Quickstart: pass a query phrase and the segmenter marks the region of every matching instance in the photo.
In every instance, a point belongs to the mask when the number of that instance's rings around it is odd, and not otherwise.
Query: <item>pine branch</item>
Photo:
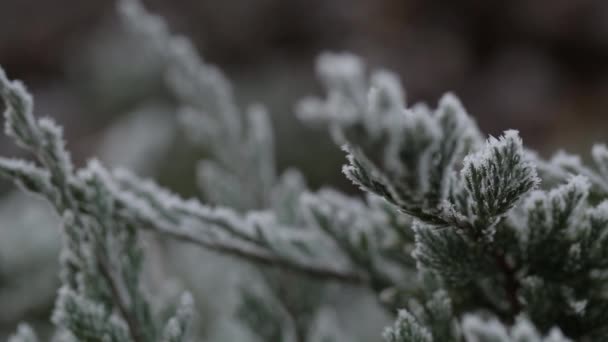
[[[25,324],[20,324],[16,333],[10,337],[9,338],[7,342],[37,342],[39,341],[36,335],[32,329],[31,328],[31,327]]]
[[[423,326],[421,326],[414,316],[404,310],[400,310],[397,320],[393,328],[387,328],[383,334],[384,340],[387,342],[403,342],[407,341],[416,342],[433,342],[433,335]]]
[[[97,163],[95,169],[107,176],[101,177],[102,185],[118,207],[113,219],[122,222],[136,221],[142,228],[150,228],[164,234],[226,254],[247,259],[259,264],[290,268],[312,277],[324,278],[353,283],[365,283],[366,276],[347,270],[333,269],[320,264],[313,264],[277,254],[276,246],[269,250],[270,237],[274,243],[278,243],[277,237],[289,245],[312,243],[311,236],[290,235],[286,229],[264,227],[266,223],[257,219],[257,215],[242,218],[229,210],[212,210],[193,200],[185,201],[159,188],[150,182],[144,182],[122,172],[117,173],[117,182]],[[21,167],[19,163],[6,160],[0,163],[4,174],[19,182],[29,178],[33,179],[43,185],[28,185],[28,190],[34,190],[54,202],[60,212],[69,208],[75,212],[82,210],[88,212],[87,203],[75,202],[74,197],[81,198],[87,190],[78,182],[71,180],[77,177],[72,173],[67,154],[61,146],[58,128],[47,120],[43,120],[44,126],[38,126],[31,113],[19,113],[19,108],[31,108],[31,104],[24,105],[30,97],[20,86],[13,86],[4,76],[1,88],[12,102],[8,102],[7,121],[11,126],[10,132],[22,132],[14,138],[23,145],[27,144],[51,171],[51,182],[59,190],[60,198],[55,198],[54,192],[49,190],[44,177],[33,177],[43,175],[38,171],[32,175],[34,169]],[[227,229],[233,240],[228,240],[216,232]],[[47,134],[50,144],[40,142],[38,137]],[[284,231],[280,236],[270,236],[271,232],[278,229]],[[28,123],[33,127],[22,127],[19,125]],[[14,102],[18,102],[18,107],[10,107]],[[40,146],[51,146],[50,150]],[[254,246],[248,241],[255,241]],[[120,187],[129,186],[125,190]],[[261,249],[258,244],[265,245]]]
[[[165,321],[157,317],[144,293],[141,277],[145,256],[139,231],[144,229],[265,267],[261,276],[284,319],[265,306],[267,298],[245,289],[243,304],[255,309],[239,311],[247,324],[264,329],[258,335],[268,339],[287,336],[282,325],[291,320],[296,340],[310,340],[314,316],[325,303],[322,296],[327,281],[358,285],[375,294],[388,308],[403,307],[383,336],[388,342],[415,341],[448,341],[555,342],[604,340],[608,337],[608,287],[608,147],[599,144],[592,148],[593,163],[585,166],[578,156],[559,154],[547,163],[525,149],[515,130],[483,142],[476,125],[453,95],[443,96],[435,110],[423,104],[406,107],[405,96],[396,75],[383,70],[366,71],[360,58],[347,54],[323,54],[316,66],[328,95],[304,100],[297,109],[302,120],[328,126],[334,140],[347,151],[346,176],[363,190],[383,199],[355,200],[332,190],[308,191],[300,174],[289,171],[277,178],[271,125],[266,111],[256,106],[240,111],[227,78],[213,66],[204,63],[188,40],[171,35],[161,19],[148,14],[135,0],[121,1],[123,16],[133,28],[153,43],[167,65],[169,83],[182,108],[181,119],[191,140],[209,147],[213,158],[199,164],[199,182],[209,188],[207,199],[229,207],[212,207],[197,200],[186,200],[125,170],[110,172],[94,160],[82,169],[74,169],[59,126],[51,120],[34,118],[32,97],[21,83],[9,80],[0,68],[0,95],[6,104],[6,134],[35,157],[38,163],[0,158],[0,174],[25,190],[47,199],[63,219],[64,247],[61,254],[61,287],[52,321],[73,340],[124,342],[157,341],[186,342],[194,309],[192,299],[186,294],[173,317]],[[31,329],[22,326],[10,341],[37,341]],[[541,192],[537,168],[544,181]]]
[[[100,272],[106,280],[110,288],[114,305],[118,308],[118,310],[127,323],[130,336],[134,342],[144,342],[146,341],[144,333],[141,330],[140,324],[129,308],[131,306],[124,297],[116,281],[108,264],[102,259],[98,260],[98,265]]]
[[[532,324],[526,319],[522,318],[518,319],[512,327],[507,327],[497,320],[484,320],[478,316],[468,315],[463,318],[463,332],[466,340],[470,342],[495,341],[503,341],[507,342],[512,341],[549,342],[567,342],[572,341],[564,336],[559,329],[552,329],[547,336],[542,337]]]

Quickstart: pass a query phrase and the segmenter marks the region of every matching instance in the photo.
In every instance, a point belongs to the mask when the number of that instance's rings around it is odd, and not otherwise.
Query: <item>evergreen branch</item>
[[[260,230],[256,226],[261,223],[251,219],[244,219],[228,210],[212,210],[195,201],[184,201],[150,183],[140,181],[130,176],[129,188],[122,191],[109,174],[101,178],[106,191],[114,197],[117,207],[115,219],[119,222],[128,222],[136,218],[144,227],[148,227],[159,232],[221,253],[243,258],[259,264],[290,268],[315,278],[326,278],[344,282],[357,283],[365,282],[365,276],[349,271],[332,269],[324,266],[295,261],[280,256],[268,249],[268,244],[259,239]],[[12,113],[18,113],[19,122],[34,125],[24,128],[18,124],[13,127],[13,131],[38,132],[47,132],[49,143],[40,142],[35,134],[26,135],[26,139],[16,136],[22,144],[28,141],[29,145],[51,171],[53,186],[60,191],[61,199],[55,203],[59,212],[69,209],[75,212],[81,211],[88,212],[87,203],[76,202],[74,196],[80,197],[88,190],[79,183],[68,179],[74,179],[67,154],[62,147],[59,129],[47,120],[41,129],[36,122],[31,113],[22,114],[8,102],[7,122],[17,122]],[[0,164],[4,174],[20,182],[31,174],[30,169],[13,167],[15,162]],[[28,99],[27,93],[20,94],[8,83],[3,83],[4,89],[10,89],[13,103],[19,99],[18,95]],[[298,242],[307,243],[309,237],[300,238],[289,234],[281,234],[282,238],[286,237],[289,244]],[[32,190],[36,190],[52,201],[56,200],[45,187],[29,185]],[[220,236],[214,235],[217,228],[226,230],[237,240],[227,240]],[[95,164],[94,169],[103,174],[108,173],[99,165]],[[117,179],[126,182],[125,172],[119,173]],[[201,224],[192,226],[192,220],[195,216]],[[42,149],[41,146],[56,146],[49,149]],[[141,184],[136,190],[135,183]],[[22,104],[23,109],[29,107]],[[251,240],[257,243],[251,245]],[[259,244],[265,244],[260,249]],[[36,180],[45,178],[35,177]],[[236,228],[240,225],[245,228]],[[136,193],[128,189],[134,189]]]
[[[29,325],[24,324],[20,324],[16,333],[10,337],[7,341],[8,342],[37,342],[39,341],[36,335]]]
[[[454,95],[443,96],[435,110],[421,103],[406,109],[404,93],[395,74],[373,69],[368,75],[360,58],[347,54],[323,54],[316,65],[327,93],[324,98],[307,98],[296,109],[303,120],[327,125],[335,141],[346,148],[348,164],[343,171],[361,189],[387,202],[359,201],[333,191],[308,192],[300,174],[289,172],[277,178],[271,125],[267,113],[257,106],[240,112],[227,79],[218,69],[203,62],[190,41],[170,34],[162,19],[148,14],[136,0],[122,0],[123,18],[154,44],[167,66],[170,86],[183,108],[180,118],[192,140],[207,145],[214,159],[199,164],[199,182],[208,187],[206,199],[229,207],[212,207],[194,199],[187,200],[124,170],[109,172],[95,160],[77,171],[72,164],[60,127],[48,118],[34,118],[32,97],[21,83],[9,80],[0,68],[0,95],[6,104],[6,133],[20,146],[33,154],[38,164],[0,157],[0,177],[10,179],[25,191],[45,197],[62,217],[64,245],[61,255],[61,285],[52,320],[68,340],[123,342],[186,342],[194,310],[191,296],[185,295],[172,318],[161,321],[144,294],[141,276],[145,259],[140,231],[144,229],[264,267],[260,277],[276,301],[268,308],[268,299],[245,288],[239,314],[266,341],[287,337],[283,324],[292,329],[298,342],[311,339],[315,316],[322,311],[328,281],[358,285],[377,296],[389,309],[401,307],[394,324],[383,335],[387,342],[472,342],[499,341],[560,342],[604,340],[608,339],[608,232],[608,147],[599,144],[592,148],[593,165],[584,165],[578,156],[559,154],[547,163],[525,150],[516,130],[482,144],[481,133]],[[36,337],[32,330],[22,325],[10,342],[36,342]],[[537,166],[548,191],[534,191],[540,184]]]
[[[110,288],[112,301],[126,322],[129,329],[128,330],[133,342],[146,342],[145,336],[141,329],[140,324],[129,308],[131,306],[124,297],[113,275],[110,267],[105,260],[100,258],[98,261],[98,265],[100,272],[107,282]]]
[[[507,342],[514,341],[547,342],[570,342],[571,340],[565,337],[560,330],[556,328],[552,329],[547,336],[543,337],[527,319],[523,318],[518,319],[512,327],[507,327],[500,322],[494,319],[489,320],[485,320],[478,316],[474,315],[467,315],[462,319],[463,331],[466,341],[471,342],[494,341],[503,341]]]

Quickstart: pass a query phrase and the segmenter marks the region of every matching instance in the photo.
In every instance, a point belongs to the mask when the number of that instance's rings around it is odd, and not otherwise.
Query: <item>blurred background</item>
[[[244,103],[261,102],[270,107],[279,136],[279,154],[282,165],[303,164],[308,159],[299,151],[301,139],[312,141],[310,132],[295,121],[292,108],[297,99],[315,91],[313,60],[321,50],[351,51],[361,55],[374,67],[386,67],[399,73],[407,90],[408,102],[425,101],[433,103],[446,91],[455,91],[486,133],[497,134],[508,128],[519,129],[528,145],[548,153],[558,145],[572,150],[587,149],[591,143],[606,138],[608,94],[608,2],[600,0],[520,0],[507,3],[475,0],[238,0],[158,1],[143,1],[151,10],[164,16],[173,30],[192,38],[207,61],[218,65],[236,85],[238,98]],[[95,136],[119,116],[145,101],[163,102],[162,80],[153,71],[153,64],[124,33],[117,20],[113,1],[58,0],[53,2],[30,0],[4,0],[0,14],[0,62],[12,77],[25,80],[36,97],[38,112],[51,115],[64,125],[76,157],[89,155],[94,146]],[[312,175],[316,183],[327,170]],[[0,152],[6,153],[6,143],[3,139]],[[320,149],[328,141],[318,143]]]
[[[279,169],[292,166],[302,169],[313,188],[330,184],[354,193],[339,171],[344,158],[325,133],[309,129],[297,121],[292,110],[299,97],[320,91],[314,76],[314,59],[322,51],[350,51],[360,55],[373,67],[385,67],[401,75],[409,103],[424,101],[434,105],[443,92],[455,91],[486,133],[495,135],[509,128],[519,129],[526,144],[547,156],[559,148],[586,154],[593,142],[608,140],[608,1],[598,0],[517,0],[506,2],[475,0],[179,0],[175,1],[143,0],[146,7],[167,19],[172,31],[191,37],[206,61],[219,66],[234,83],[237,97],[242,104],[257,102],[269,106],[275,128]],[[23,79],[36,98],[36,113],[53,117],[65,128],[69,148],[78,164],[96,154],[109,164],[132,167],[140,174],[157,178],[160,182],[189,197],[199,193],[194,184],[194,164],[205,154],[175,135],[174,105],[164,86],[158,61],[120,26],[113,1],[40,0],[2,0],[0,12],[0,64],[12,78]],[[20,296],[33,293],[29,277],[27,292],[14,278],[20,256],[5,246],[32,246],[32,238],[19,227],[35,227],[20,201],[8,192],[11,185],[0,181],[0,193],[4,195],[0,237],[0,307],[12,309],[0,314],[0,334],[13,328],[19,317],[47,317],[53,299],[39,290],[41,304],[20,308]],[[56,274],[49,264],[39,262],[56,252],[57,235],[42,233],[55,223],[43,218],[45,227],[38,225],[40,241],[54,240],[55,246],[40,242],[39,257],[28,261],[30,270],[40,267],[50,274]],[[128,150],[139,135],[153,135],[155,139],[142,140],[148,156],[158,156],[158,160],[137,160],[138,150]],[[0,140],[0,155],[16,155],[20,153],[4,136]],[[4,219],[12,215],[21,219]],[[52,284],[46,291],[54,292]]]

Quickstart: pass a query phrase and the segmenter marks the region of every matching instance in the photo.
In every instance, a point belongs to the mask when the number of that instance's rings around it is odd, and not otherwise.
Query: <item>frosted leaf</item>
[[[386,122],[389,139],[383,156],[384,162],[384,166],[390,173],[395,173],[395,177],[402,185],[407,190],[414,192],[425,192],[428,188],[427,176],[431,166],[431,159],[432,147],[435,142],[441,139],[442,132],[435,119],[431,116],[407,110],[402,115],[389,117]]]
[[[358,89],[364,83],[364,65],[360,58],[350,53],[323,53],[317,58],[316,65],[316,72],[326,84],[329,88],[334,87],[341,88],[355,96]]]
[[[551,159],[550,161],[553,165],[564,168],[568,171],[574,171],[579,169],[583,167],[581,158],[577,155],[570,154],[564,151],[558,151]]]
[[[596,221],[601,224],[608,223],[608,201],[602,201],[597,207],[589,209],[589,215],[591,219]]]
[[[389,211],[394,209],[382,206],[376,203],[370,204],[329,189],[323,189],[315,193],[305,193],[301,196],[300,204],[307,227],[315,227],[325,236],[331,237],[333,241],[355,266],[368,273],[377,292],[401,282],[399,279],[407,279],[408,272],[412,272],[412,262],[408,255],[403,255],[404,248],[410,248],[411,238],[409,221],[402,224],[392,221],[399,217],[398,213]]]
[[[344,146],[343,148],[347,154],[349,165],[343,166],[342,171],[348,179],[365,191],[375,194],[384,198],[391,203],[396,205],[407,212],[410,208],[404,199],[402,199],[395,189],[386,175],[370,160],[365,155],[361,150],[355,147]]]
[[[459,208],[464,215],[469,217],[472,225],[478,230],[484,230],[493,226],[498,219],[514,207],[525,195],[538,186],[540,180],[537,176],[536,170],[531,161],[527,160],[517,131],[508,131],[500,138],[490,138],[483,149],[466,157],[461,173],[462,182],[468,197],[466,208]]]
[[[603,144],[598,144],[593,146],[592,151],[592,155],[595,162],[603,178],[608,182],[608,148]]]
[[[430,328],[435,339],[448,340],[452,337],[453,318],[454,310],[452,305],[452,301],[448,294],[445,290],[437,290],[430,297],[425,304],[425,321]]]
[[[0,66],[0,95],[6,103],[6,107],[4,115],[5,119],[5,131],[7,136],[15,138],[17,143],[25,147],[31,147],[37,137],[40,133],[35,128],[35,120],[33,116],[33,99],[23,84],[19,81],[10,81],[3,70]]]
[[[56,307],[52,319],[55,324],[61,326],[65,327],[79,340],[97,340],[117,342],[126,342],[131,341],[126,323],[114,315],[107,312],[103,306],[86,299],[64,287],[59,292]]]
[[[365,74],[365,68],[360,58],[348,53],[327,53],[321,54],[317,59],[316,71],[327,92],[325,98],[308,97],[303,99],[296,107],[296,113],[300,119],[310,123],[328,125],[336,142],[340,144],[345,143],[342,128],[361,125],[365,128],[365,134],[376,136],[382,121],[376,116],[380,113],[374,112],[375,108],[369,106],[368,102],[370,83]],[[376,92],[391,91],[395,90],[389,79],[380,75],[377,79],[379,87]],[[372,99],[376,96],[372,93]]]
[[[490,259],[484,253],[482,248],[476,244],[471,243],[462,233],[453,229],[445,228],[438,228],[434,226],[418,222],[414,226],[416,246],[412,254],[416,261],[419,269],[425,269],[435,272],[449,284],[462,285],[483,276],[490,270],[494,269],[494,265]]]
[[[300,100],[296,106],[295,109],[296,114],[299,119],[308,123],[321,126],[326,124],[328,113],[328,111],[324,103],[319,99],[311,96],[307,96]]]
[[[371,113],[385,112],[390,111],[402,111],[405,107],[404,91],[398,76],[395,74],[387,70],[376,70],[371,76],[370,82],[371,84],[370,94],[368,100]]]
[[[533,193],[526,200],[524,204],[527,220],[527,224],[530,230],[522,234],[529,235],[528,239],[528,243],[533,244],[538,243],[538,239],[546,238],[556,234],[559,229],[563,234],[567,232],[573,224],[576,224],[581,214],[580,209],[589,194],[590,186],[589,182],[584,176],[577,176],[571,178],[568,183],[548,192],[537,191]]]
[[[39,168],[32,163],[17,159],[12,159],[0,158],[0,176],[12,180],[20,187],[24,190],[36,194],[43,194],[53,201],[57,194],[50,181],[50,175],[48,171]]]
[[[7,101],[6,117],[8,126],[7,131],[22,146],[30,150],[44,167],[45,171],[40,171],[35,167],[24,163],[3,161],[4,175],[47,198],[64,219],[64,233],[65,247],[61,254],[63,289],[59,295],[54,316],[56,325],[69,330],[79,339],[99,338],[114,341],[125,341],[129,339],[125,330],[117,326],[108,309],[117,306],[121,309],[121,314],[131,322],[129,332],[135,336],[139,317],[131,321],[130,302],[140,300],[139,293],[125,290],[126,286],[119,278],[126,274],[136,284],[140,263],[136,260],[138,249],[134,247],[136,239],[132,229],[127,229],[124,221],[114,221],[114,199],[104,186],[110,182],[99,179],[107,176],[102,168],[94,163],[87,169],[75,175],[70,156],[66,149],[61,127],[48,118],[35,120],[31,112],[31,105],[26,106],[28,95],[7,81],[2,73],[0,80],[3,98]],[[118,255],[124,256],[125,264],[124,269],[115,260]],[[146,315],[145,305],[141,304],[137,315]],[[129,249],[117,248],[121,244],[129,244]],[[16,101],[11,101],[11,96],[15,97]],[[136,285],[128,288],[136,289]]]
[[[463,216],[454,211],[446,217],[445,213],[446,201],[450,195],[450,188],[454,183],[449,179],[466,153],[479,147],[480,135],[476,125],[466,112],[455,96],[448,94],[442,97],[436,110],[432,110],[426,106],[418,105],[410,109],[402,108],[402,103],[396,94],[400,92],[396,78],[385,76],[391,79],[385,81],[393,94],[383,101],[394,102],[381,108],[375,105],[376,110],[366,109],[370,112],[362,120],[366,134],[360,135],[356,127],[341,126],[345,137],[349,142],[347,146],[349,165],[343,169],[348,178],[364,190],[377,194],[395,205],[404,212],[430,223],[441,225]],[[377,148],[371,149],[380,140],[381,158],[372,155],[379,153]],[[376,127],[363,123],[373,116]],[[380,101],[375,99],[373,94],[369,101]],[[374,140],[373,136],[384,138]],[[376,126],[381,123],[380,129]]]
[[[405,97],[396,75],[383,71],[367,72],[360,58],[346,54],[321,56],[317,67],[328,93],[321,99],[309,99],[301,105],[303,116],[326,123],[338,142],[348,142],[346,175],[364,190],[387,201],[353,199],[331,190],[307,193],[305,182],[294,172],[277,179],[270,119],[264,110],[254,107],[242,112],[236,104],[229,81],[216,67],[205,64],[190,41],[170,35],[163,21],[146,13],[135,1],[123,1],[124,16],[154,43],[167,64],[167,80],[182,108],[181,121],[191,139],[207,146],[212,160],[201,164],[201,177],[210,197],[231,207],[212,207],[194,199],[186,199],[125,171],[109,172],[95,160],[82,170],[74,170],[59,127],[49,119],[34,120],[30,96],[18,82],[10,82],[0,73],[0,92],[7,101],[7,132],[34,154],[42,166],[0,159],[0,173],[49,199],[63,218],[65,246],[61,256],[64,286],[58,298],[55,319],[61,329],[71,329],[76,339],[129,340],[184,340],[187,319],[192,315],[192,304],[188,299],[165,326],[153,316],[141,291],[140,269],[146,259],[140,247],[139,229],[146,229],[225,254],[280,269],[262,273],[272,289],[288,298],[279,305],[289,309],[290,300],[306,306],[304,322],[320,307],[321,291],[308,291],[325,285],[327,279],[358,283],[372,292],[383,293],[392,309],[405,293],[409,311],[400,312],[396,325],[384,334],[387,341],[441,341],[459,338],[452,315],[465,308],[497,309],[506,322],[521,310],[532,317],[539,329],[521,318],[512,327],[495,320],[463,320],[465,337],[471,341],[566,341],[556,329],[544,340],[541,336],[549,327],[540,323],[555,312],[568,333],[584,334],[586,327],[602,326],[606,305],[601,297],[608,259],[605,229],[608,213],[603,192],[593,190],[604,183],[606,148],[598,145],[592,152],[599,171],[584,166],[578,157],[563,156],[554,159],[551,168],[559,176],[578,174],[565,185],[551,191],[529,193],[540,183],[530,157],[514,130],[481,146],[479,130],[453,95],[444,95],[436,109],[423,104],[405,108]],[[537,298],[545,291],[543,303],[534,303],[525,279],[538,279]],[[503,291],[521,301],[522,307],[506,312]],[[412,276],[415,262],[422,273],[438,278],[430,291],[427,280]],[[415,217],[413,258],[409,216],[399,217],[397,210]],[[311,283],[295,277],[290,281],[287,269],[311,276]],[[504,218],[510,214],[522,216],[516,229]],[[256,322],[273,324],[272,312]],[[302,325],[300,317],[293,317],[293,325]],[[259,308],[268,302],[264,297],[256,303]],[[492,239],[479,239],[480,233]]]
[[[197,183],[209,203],[220,205],[228,205],[238,210],[245,210],[254,208],[260,204],[257,194],[251,183],[242,183],[240,178],[221,167],[219,164],[208,160],[199,162],[197,170]]]
[[[183,106],[178,113],[178,118],[180,126],[182,127],[188,139],[197,144],[203,146],[210,146],[218,143],[221,139],[221,131],[217,122],[214,118],[209,115],[200,112],[195,108],[187,106]]]
[[[39,341],[34,332],[30,326],[22,323],[18,327],[17,331],[15,334],[8,338],[7,342],[35,342]]]
[[[189,293],[185,293],[181,298],[180,303],[175,316],[169,319],[164,329],[162,342],[182,342],[187,341],[188,333],[188,328],[191,323],[192,317],[194,314],[194,301],[192,297]]]
[[[267,206],[276,179],[274,147],[274,135],[269,116],[266,110],[263,106],[256,105],[249,108],[247,115],[247,130],[248,134],[244,144],[247,148],[246,156],[249,156],[248,164],[248,168],[252,175],[251,183],[256,184],[257,191],[259,196],[258,201],[262,202]]]
[[[485,321],[478,317],[472,315],[468,315],[463,318],[462,326],[464,335],[467,342],[510,342],[510,338],[507,331],[506,327],[496,320]]]
[[[496,320],[485,321],[478,317],[472,315],[468,315],[463,318],[462,326],[464,335],[467,342],[510,342],[510,338],[508,333],[506,327]]]
[[[558,151],[549,161],[545,161],[537,156],[535,158],[542,176],[550,185],[557,184],[575,175],[582,175],[588,178],[593,185],[592,192],[600,196],[605,197],[608,192],[608,180],[605,167],[606,150],[604,145],[598,144],[592,148],[592,155],[596,168],[586,166],[579,155],[570,154],[563,151]]]
[[[292,169],[287,169],[281,176],[277,183],[273,188],[270,201],[272,209],[279,223],[289,225],[302,225],[303,223],[302,213],[299,207],[300,198],[301,194],[307,190],[307,185],[303,175],[298,170]]]
[[[353,275],[336,258],[330,242],[311,231],[292,229],[279,225],[273,215],[266,211],[255,212],[242,216],[227,208],[209,208],[194,200],[184,200],[159,187],[151,181],[142,181],[123,170],[114,174],[123,190],[114,192],[121,204],[128,208],[133,218],[138,218],[143,226],[151,227],[160,232],[171,235],[179,239],[196,243],[207,248],[223,253],[243,256],[247,255],[252,260],[265,264],[277,263],[285,266],[290,265],[303,270],[310,269],[312,273],[331,274],[340,277]]]
[[[570,340],[563,336],[557,328],[552,329],[546,337],[542,337],[530,321],[522,317],[517,318],[515,325],[509,328],[496,319],[484,319],[477,315],[473,315],[469,314],[464,316],[462,322],[462,326],[465,339],[468,342],[569,342]]]
[[[386,329],[383,334],[383,337],[386,342],[433,342],[433,335],[427,329],[419,323],[415,317],[410,314],[407,310],[400,310],[396,321],[393,326]]]
[[[343,327],[342,327],[344,319],[338,316],[338,312],[335,312],[335,309],[327,307],[323,307],[313,323],[311,329],[309,341],[312,342],[346,342],[353,341],[355,338],[353,332],[349,331],[344,331]],[[358,324],[362,324],[362,322],[357,322]]]
[[[41,133],[43,141],[46,141],[46,144],[41,144],[39,153],[42,153],[41,159],[46,163],[53,164],[54,167],[59,168],[61,174],[66,176],[71,174],[73,171],[73,167],[71,158],[65,147],[65,142],[63,139],[63,129],[50,118],[41,118],[38,122],[38,127]]]
[[[404,92],[401,86],[398,76],[386,70],[380,70],[373,73],[370,80],[371,86],[367,97],[368,106],[367,110],[362,119],[363,124],[368,131],[371,137],[376,138],[380,137],[383,132],[386,128],[388,119],[394,116],[398,116],[402,114],[405,108]]]
[[[168,38],[166,24],[161,17],[147,13],[140,2],[136,0],[122,0],[118,2],[118,11],[124,21],[132,25],[133,29],[139,33],[147,35],[149,37],[154,37],[154,41],[159,48],[163,41]]]
[[[204,63],[191,42],[184,37],[172,36],[163,20],[146,12],[138,1],[125,0],[120,3],[120,12],[124,20],[125,25],[143,38],[156,49],[156,53],[164,57],[166,67],[167,83],[179,101],[181,106],[193,108],[213,120],[226,139],[234,141],[240,139],[243,127],[238,109],[235,104],[230,84],[226,78],[216,67]]]

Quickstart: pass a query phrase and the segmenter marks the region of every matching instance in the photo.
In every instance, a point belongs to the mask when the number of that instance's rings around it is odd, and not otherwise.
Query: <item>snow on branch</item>
[[[477,315],[466,315],[462,321],[464,335],[467,342],[482,342],[486,341],[507,342],[517,342],[521,341],[534,342],[567,342],[572,341],[563,335],[559,329],[555,328],[550,331],[544,338],[536,329],[528,319],[522,318],[517,319],[516,323],[511,327],[506,326],[496,319],[485,320]]]
[[[365,277],[349,269],[329,267],[327,262],[312,262],[303,258],[304,254],[321,255],[313,252],[319,245],[310,234],[289,234],[287,230],[280,229],[262,213],[241,217],[227,209],[210,209],[193,200],[184,201],[151,183],[142,181],[123,172],[109,173],[96,161],[90,162],[86,168],[74,171],[60,128],[47,118],[38,120],[34,117],[31,98],[20,83],[9,81],[2,72],[0,79],[0,89],[7,106],[5,114],[8,132],[19,144],[32,152],[41,164],[42,169],[23,161],[1,159],[0,173],[31,191],[46,197],[64,219],[65,248],[62,257],[62,280],[65,291],[56,304],[55,324],[66,328],[74,336],[107,329],[111,340],[121,340],[123,334],[118,327],[125,326],[131,340],[136,341],[152,340],[159,332],[140,288],[139,277],[143,252],[138,246],[138,228],[148,228],[216,250],[266,265],[286,267],[312,276],[360,283]],[[309,246],[307,253],[298,252],[303,246]],[[93,325],[108,322],[108,327]],[[114,259],[123,254],[123,261]]]
[[[112,175],[96,162],[90,163],[88,168],[76,173],[70,171],[72,167],[66,152],[60,130],[46,120],[42,120],[42,124],[38,123],[31,112],[24,113],[11,105],[15,102],[19,104],[19,95],[13,95],[13,101],[7,103],[8,110],[5,114],[8,122],[21,122],[13,126],[15,130],[31,132],[42,132],[41,136],[31,141],[33,152],[50,172],[53,185],[63,198],[55,203],[60,211],[68,209],[74,211],[89,210],[83,197],[90,191],[83,179],[90,173],[99,175],[99,185],[112,199],[113,205],[118,206],[112,219],[130,224],[141,224],[143,228],[150,228],[166,234],[226,253],[242,257],[250,257],[252,261],[270,265],[293,267],[311,275],[355,282],[363,280],[362,276],[343,269],[339,269],[318,265],[308,265],[306,261],[294,260],[303,254],[293,250],[294,246],[305,245],[316,246],[314,235],[297,233],[279,227],[263,213],[242,216],[233,212],[229,209],[213,209],[206,207],[196,200],[183,200],[149,181],[143,181],[126,171],[119,170]],[[10,176],[12,180],[19,181],[28,176],[28,171],[33,168],[13,167],[24,162],[2,162],[1,173]],[[11,82],[0,84],[7,89],[12,89]],[[34,127],[20,127],[28,122]],[[46,178],[36,179],[43,185]],[[49,196],[45,192],[40,195]],[[27,93],[21,93],[28,98]]]
[[[20,324],[15,334],[9,337],[8,342],[38,342],[39,340],[34,332],[30,326],[26,324]]]
[[[423,326],[406,310],[399,311],[398,317],[393,327],[386,329],[383,334],[384,340],[387,342],[400,342],[404,341],[421,342],[432,342],[433,340],[432,334]]]
[[[183,37],[172,35],[162,19],[149,13],[136,1],[125,0],[120,3],[121,14],[126,26],[155,48],[156,53],[165,59],[167,82],[179,104],[179,121],[187,136],[194,142],[204,147],[210,154],[212,159],[201,162],[198,167],[198,180],[207,200],[215,204],[228,205],[239,210],[260,209],[268,205],[268,198],[276,181],[273,134],[270,120],[266,109],[260,105],[252,105],[242,111],[237,105],[230,82],[215,66],[205,63],[189,40]]]
[[[532,190],[536,188],[540,182],[534,164],[527,159],[524,153],[522,143],[517,131],[507,131],[501,138],[490,138],[483,149],[466,157],[463,162],[464,166],[461,171],[461,181],[465,194],[455,194],[456,198],[467,197],[465,206],[461,206],[462,200],[451,203],[476,231],[480,233],[493,227],[499,219],[514,207],[516,203]]]

